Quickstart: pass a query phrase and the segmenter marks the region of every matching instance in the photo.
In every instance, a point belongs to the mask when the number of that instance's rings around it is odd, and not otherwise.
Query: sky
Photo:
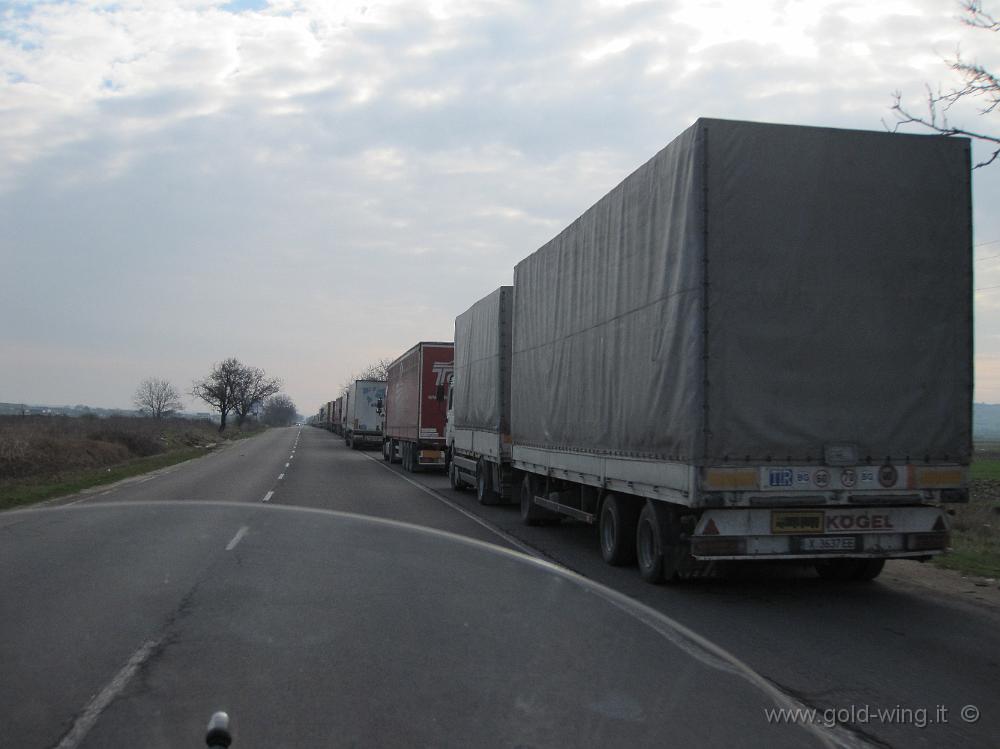
[[[701,116],[883,130],[895,90],[919,110],[928,84],[946,89],[958,83],[944,62],[957,53],[1000,70],[1000,37],[959,23],[960,5],[950,0],[626,1],[319,2],[314,0],[137,2],[0,2],[0,401],[130,408],[135,386],[147,376],[166,378],[184,392],[216,362],[233,355],[280,378],[302,413],[314,413],[353,374],[377,358],[393,358],[420,340],[451,340],[455,316],[501,284],[511,282],[514,264],[550,239]],[[1000,400],[1000,169],[1000,163],[974,172],[976,401]],[[982,117],[974,107],[956,107],[951,121],[997,133],[1000,113]],[[187,396],[186,408],[205,409]]]

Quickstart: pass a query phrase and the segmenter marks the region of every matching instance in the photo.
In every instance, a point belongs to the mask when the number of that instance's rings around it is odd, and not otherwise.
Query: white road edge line
[[[289,464],[291,463],[287,462],[286,461],[285,468],[287,468],[291,465]]]
[[[240,528],[229,542],[225,548],[226,552],[232,551],[239,543],[246,534],[249,529],[248,525],[240,527]]]
[[[441,495],[432,489],[392,469],[382,461],[364,453],[364,456],[394,475],[428,494],[434,498],[471,519],[483,527],[500,537],[523,553],[533,557],[547,561],[552,561],[536,549],[523,543],[519,540],[496,526]]]
[[[283,479],[285,475],[286,474],[282,473],[278,475],[278,480],[283,480]]]
[[[594,590],[608,602],[656,631],[673,644],[699,661],[718,670],[733,674],[748,682],[770,697],[779,706],[792,710],[811,708],[808,704],[784,692],[734,655],[676,620],[649,607],[625,594],[612,591],[606,594],[599,585]],[[434,490],[396,471],[374,456],[362,454],[381,467],[445,504],[460,512],[530,556],[587,580],[591,579],[570,569],[556,560],[525,544],[491,523],[449,500]],[[822,725],[810,723],[800,727],[813,735],[828,747],[851,749],[873,745],[843,727],[826,728]],[[648,609],[654,616],[642,615],[642,609]],[[669,629],[662,626],[661,618],[668,623]],[[628,606],[621,600],[628,600]]]
[[[269,502],[274,493],[272,489],[266,493],[262,500],[264,502]]]
[[[77,718],[70,730],[57,745],[56,749],[76,749],[97,721],[100,715],[123,690],[130,680],[159,644],[160,640],[149,640],[140,646],[131,656],[124,666],[94,698]]]

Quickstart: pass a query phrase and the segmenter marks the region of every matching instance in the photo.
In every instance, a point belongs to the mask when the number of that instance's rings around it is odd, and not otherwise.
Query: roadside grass
[[[972,463],[970,467],[970,476],[973,481],[978,480],[996,480],[1000,481],[1000,459],[989,458],[985,459],[976,458]]]
[[[72,472],[53,478],[49,481],[20,481],[0,482],[0,510],[31,504],[57,497],[74,494],[83,490],[115,482],[190,460],[205,455],[214,448],[188,447],[157,455],[136,459],[107,468]]]
[[[0,510],[25,505],[111,483],[186,461],[205,454],[222,443],[251,437],[264,431],[265,427],[255,426],[241,430],[234,427],[221,434],[213,423],[195,420],[135,418],[0,417]]]
[[[970,501],[966,504],[948,505],[951,522],[951,545],[949,553],[934,558],[936,566],[957,571],[964,574],[1000,579],[1000,444],[987,444],[977,444],[974,459],[970,468]]]
[[[977,546],[956,540],[954,533],[951,543],[966,547],[962,548],[953,548],[948,554],[942,555],[935,558],[935,565],[941,568],[954,570],[963,574],[995,579],[1000,578],[1000,552],[996,551],[996,546],[985,544]]]

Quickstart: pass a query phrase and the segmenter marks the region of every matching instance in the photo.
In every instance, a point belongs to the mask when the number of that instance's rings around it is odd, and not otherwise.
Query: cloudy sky
[[[895,89],[918,108],[926,83],[948,87],[956,82],[942,61],[960,48],[963,54],[1000,69],[1000,38],[960,25],[954,0],[613,1],[322,2],[315,0],[136,2],[0,2],[0,401],[129,407],[135,384],[149,374],[167,378],[185,390],[217,361],[232,354],[281,378],[302,412],[313,413],[350,374],[378,357],[394,357],[419,339],[451,339],[455,314],[511,277],[514,264],[549,239],[700,116],[881,130]],[[974,173],[977,287],[1000,286],[1000,169],[1000,164]],[[977,400],[1000,403],[1000,294],[1000,288],[976,292]],[[1000,126],[966,108],[952,118],[997,132]]]

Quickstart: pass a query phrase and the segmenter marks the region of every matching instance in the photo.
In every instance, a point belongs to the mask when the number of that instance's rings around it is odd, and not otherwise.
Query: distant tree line
[[[263,410],[262,421],[269,426],[288,426],[294,423],[297,419],[297,410],[295,405],[291,398],[285,394],[279,393],[265,400]]]

